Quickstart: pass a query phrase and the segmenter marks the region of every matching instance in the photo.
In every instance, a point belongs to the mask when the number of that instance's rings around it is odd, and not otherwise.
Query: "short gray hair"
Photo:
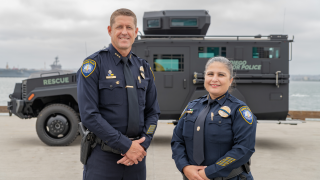
[[[205,74],[209,65],[215,62],[219,62],[225,65],[226,67],[229,71],[230,75],[230,79],[233,78],[233,66],[231,62],[226,58],[224,57],[219,56],[211,58],[207,61],[207,62],[205,66]]]

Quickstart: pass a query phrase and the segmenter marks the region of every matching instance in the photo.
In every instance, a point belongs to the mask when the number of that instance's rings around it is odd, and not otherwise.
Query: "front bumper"
[[[20,118],[23,119],[28,118],[24,116],[23,111],[23,110],[25,106],[25,101],[23,100],[15,99],[11,99],[11,101],[8,101],[7,109],[9,110],[9,115],[14,114]]]

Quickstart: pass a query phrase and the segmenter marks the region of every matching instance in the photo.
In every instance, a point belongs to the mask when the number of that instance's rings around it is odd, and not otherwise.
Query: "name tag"
[[[106,79],[115,79],[117,77],[115,76],[106,76]]]

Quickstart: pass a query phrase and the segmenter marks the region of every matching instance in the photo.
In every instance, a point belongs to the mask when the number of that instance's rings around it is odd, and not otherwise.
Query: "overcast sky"
[[[119,0],[25,0],[0,0],[0,68],[5,68],[7,62],[11,67],[42,69],[46,62],[46,69],[53,62],[55,57],[58,56],[63,69],[76,69],[80,67],[86,55],[85,42],[87,46],[87,56],[109,44],[110,40],[107,30],[110,16],[115,9],[122,8],[129,8],[136,13],[138,21],[138,27],[142,32],[142,19],[144,11],[151,11],[180,9],[207,9],[211,17],[211,24],[207,34],[214,35],[252,35],[288,34],[290,39],[295,35],[295,41],[293,45],[293,60],[290,64],[290,74],[319,74],[320,60],[319,56],[320,46],[320,0],[314,0],[225,0],[221,1],[211,0],[150,0],[146,1],[140,0],[123,1]]]

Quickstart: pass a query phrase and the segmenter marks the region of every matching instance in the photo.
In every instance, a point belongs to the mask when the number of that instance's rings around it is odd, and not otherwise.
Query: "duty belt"
[[[101,150],[108,152],[111,152],[117,154],[123,154],[120,151],[120,150],[112,148],[104,143],[100,138],[96,136],[95,140],[95,144],[92,147],[93,149],[96,145],[96,144],[100,144],[101,146]],[[140,137],[137,137],[133,138],[128,138],[132,141],[139,139],[140,139]]]
[[[247,163],[246,163],[243,165],[237,168],[232,170],[230,174],[226,177],[217,177],[213,179],[209,179],[212,180],[227,180],[235,177],[239,175],[243,172],[246,171],[244,172],[249,173],[250,171],[250,161]],[[186,176],[183,173],[184,178],[182,179],[187,180],[188,180]]]

